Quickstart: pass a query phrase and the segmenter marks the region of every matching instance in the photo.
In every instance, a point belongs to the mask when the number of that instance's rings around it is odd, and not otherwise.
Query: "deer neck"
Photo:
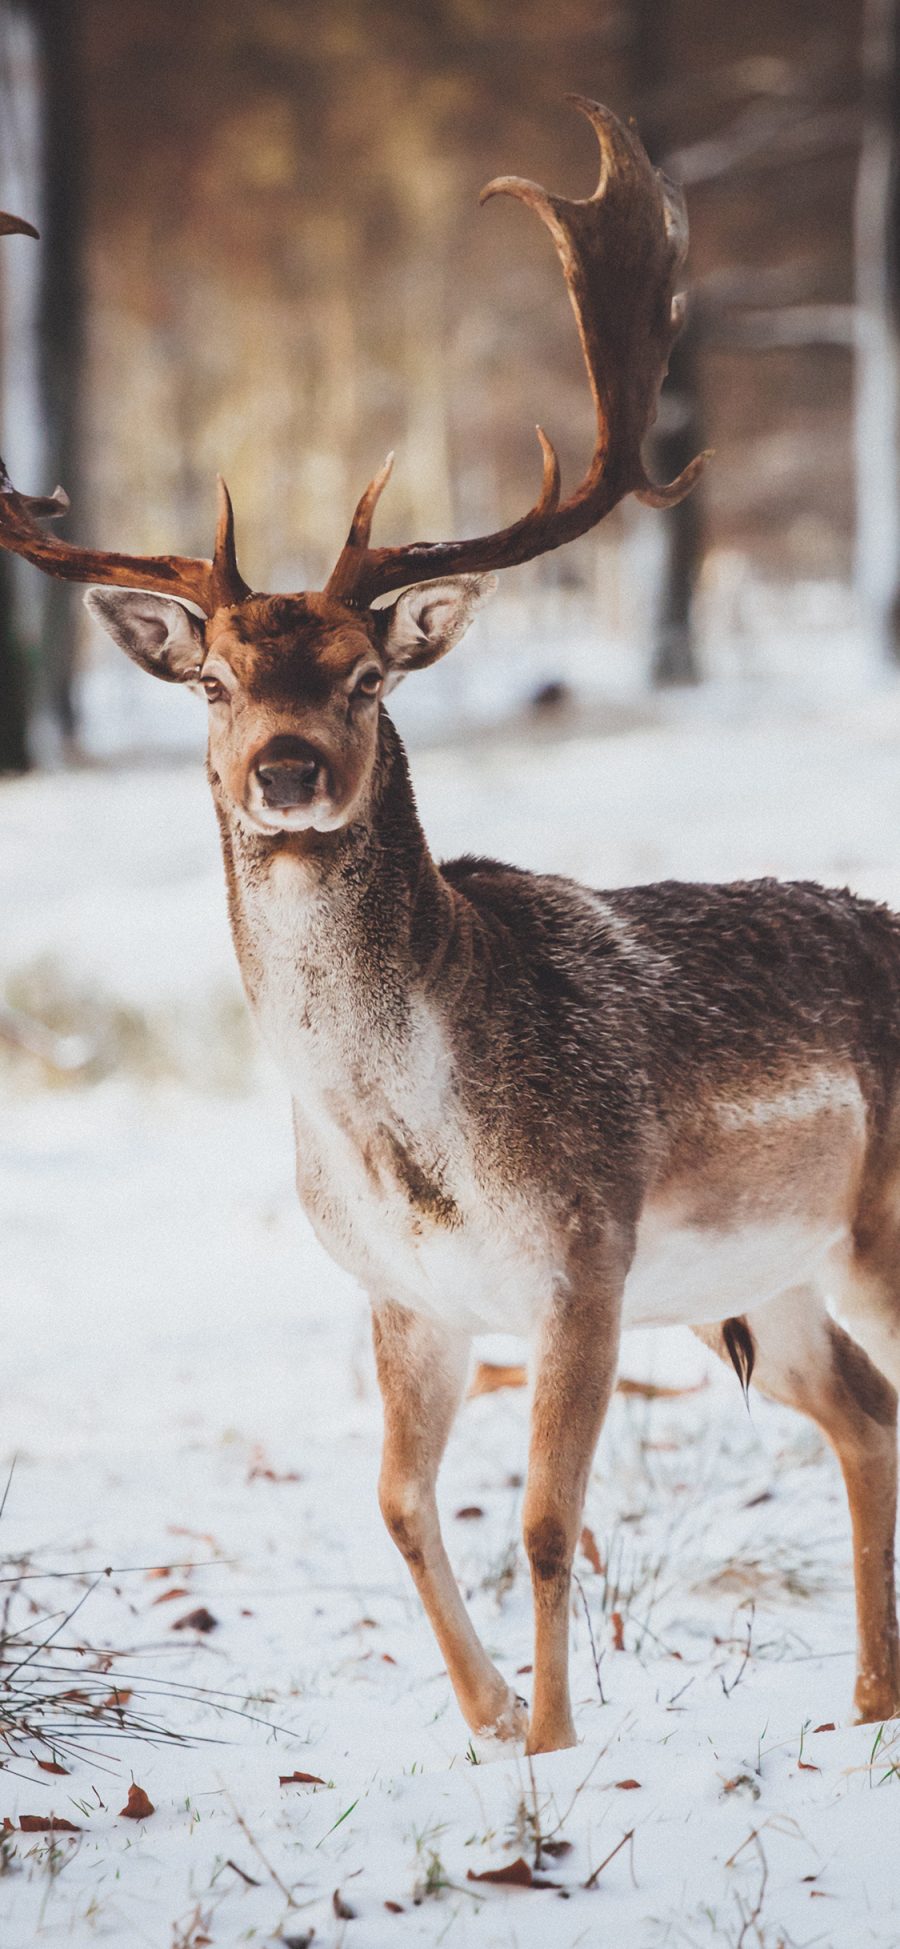
[[[312,846],[306,834],[265,836],[249,833],[231,813],[211,780],[222,840],[232,932],[248,999],[276,1061],[289,1070],[330,1063],[335,1077],[348,1067],[357,1086],[390,1048],[394,1059],[406,1040],[416,1008],[436,985],[452,983],[453,943],[459,930],[458,901],[431,857],[416,811],[404,748],[392,722],[383,714],[370,792],[359,816],[340,833],[316,835]]]

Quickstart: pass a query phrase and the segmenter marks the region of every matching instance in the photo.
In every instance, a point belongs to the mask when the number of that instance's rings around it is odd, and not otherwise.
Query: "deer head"
[[[377,751],[380,697],[402,676],[433,662],[456,644],[499,569],[526,562],[588,531],[631,491],[654,507],[671,506],[690,490],[704,461],[702,454],[668,486],[654,487],[646,475],[641,453],[684,307],[675,289],[688,240],[682,195],[653,169],[636,132],[598,104],[572,98],[595,128],[601,148],[601,177],[592,197],[567,202],[518,177],[497,178],[482,192],[482,201],[502,191],[535,209],[553,237],[575,313],[596,412],[596,438],[592,461],[580,485],[563,501],[556,452],[538,427],[544,474],[538,500],[527,515],[494,534],[460,541],[374,548],[369,540],[377,503],[390,475],[391,455],[360,497],[344,547],[323,591],[277,596],[252,593],[237,567],[232,506],[222,481],[213,558],[135,557],[89,550],[47,535],[39,522],[68,512],[62,489],[44,500],[20,495],[0,471],[0,543],[53,575],[93,584],[85,600],[95,617],[133,659],[158,678],[202,686],[209,704],[210,763],[235,816],[255,831],[335,831],[351,821],[372,775]],[[0,230],[31,230],[20,219],[5,217]],[[372,605],[397,590],[404,591],[389,609]]]

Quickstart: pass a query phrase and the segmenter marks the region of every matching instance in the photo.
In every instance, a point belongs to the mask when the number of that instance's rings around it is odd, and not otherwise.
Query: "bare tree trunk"
[[[29,764],[25,670],[15,630],[14,613],[9,566],[5,556],[0,556],[0,774],[27,770]]]
[[[654,518],[661,521],[664,545],[660,575],[652,606],[650,678],[655,687],[696,684],[700,679],[694,625],[694,595],[704,548],[703,488],[701,483],[681,504]],[[652,462],[660,478],[672,479],[703,446],[698,393],[699,319],[689,312],[670,359],[669,378],[662,397],[659,425],[652,442]],[[653,161],[659,164],[668,145],[659,117],[654,121],[652,103],[659,100],[673,71],[669,56],[671,37],[671,0],[631,0],[631,65],[645,144]],[[647,109],[642,108],[641,97],[647,98]]]
[[[900,301],[898,259],[900,123],[899,0],[865,0],[862,50],[864,121],[858,172],[855,217],[857,330],[855,439],[856,443],[856,582],[864,614],[881,655],[900,663]]]
[[[42,228],[44,243],[38,317],[40,394],[45,417],[45,456],[48,490],[61,480],[77,507],[79,502],[78,408],[83,345],[80,264],[82,220],[82,168],[78,76],[78,6],[71,0],[28,0],[36,33],[43,92],[42,164],[43,186]],[[66,751],[75,736],[76,724],[73,690],[74,659],[77,634],[77,592],[67,584],[50,579],[45,584],[41,634],[40,696],[54,736]]]

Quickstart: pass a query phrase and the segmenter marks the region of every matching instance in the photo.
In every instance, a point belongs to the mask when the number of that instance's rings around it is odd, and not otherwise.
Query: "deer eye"
[[[354,695],[369,698],[375,697],[378,693],[382,682],[382,673],[379,667],[369,666],[361,672],[354,686]]]
[[[212,676],[202,678],[202,683],[207,699],[211,703],[227,701],[227,693],[223,685]]]

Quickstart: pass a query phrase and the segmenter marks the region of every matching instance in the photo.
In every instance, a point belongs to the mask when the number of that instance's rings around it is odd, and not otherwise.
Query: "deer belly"
[[[623,1315],[624,1326],[712,1323],[742,1312],[818,1275],[846,1234],[844,1224],[805,1221],[793,1215],[760,1219],[729,1230],[665,1221],[650,1210],[640,1224],[635,1256],[625,1285]]]

